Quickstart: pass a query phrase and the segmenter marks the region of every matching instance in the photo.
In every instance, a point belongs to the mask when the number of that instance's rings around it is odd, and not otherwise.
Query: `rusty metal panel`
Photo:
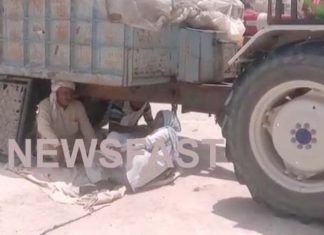
[[[94,8],[95,14],[94,16],[96,19],[107,20],[108,17],[106,4],[106,0],[95,0],[94,4]]]
[[[115,47],[98,47],[95,52],[95,56],[94,71],[100,73],[111,73],[115,75],[123,75],[125,71],[124,70],[124,48],[122,47],[119,48]]]
[[[65,70],[69,70],[70,62],[70,30],[71,8],[71,0],[47,0],[45,3],[47,21],[46,22],[46,49],[45,47],[46,55],[46,65],[51,69],[55,68],[56,70],[60,69]]]
[[[179,48],[179,71],[178,80],[180,81],[192,83],[206,83],[223,81],[226,61],[225,54],[224,54],[226,43],[221,43],[226,35],[222,32],[207,31],[188,29],[183,29],[180,31]]]
[[[118,79],[113,84],[126,84],[130,85],[136,80],[159,77],[167,78],[176,75],[177,62],[176,43],[176,33],[171,31],[159,32],[149,32],[128,27],[122,24],[110,23],[107,18],[106,5],[106,0],[2,0],[4,12],[2,23],[2,56],[3,65],[8,65],[13,67],[0,66],[0,71],[10,72],[19,75],[34,74],[41,77],[51,78],[58,77],[60,72],[69,74],[66,79],[79,77],[70,73],[88,74],[84,77],[93,76],[93,79],[106,76],[108,81],[112,79]],[[96,81],[87,81],[91,83]]]
[[[30,19],[28,23],[28,34],[27,38],[28,42],[45,42],[45,20],[43,19]]]
[[[45,0],[32,0],[30,1],[29,2],[29,6],[28,15],[29,17],[38,18],[44,18],[45,16]]]
[[[93,72],[111,74],[115,75],[122,76],[125,81],[127,75],[126,66],[127,64],[125,55],[126,57],[125,39],[126,41],[125,33],[126,27],[121,24],[116,24],[110,23],[105,20],[96,20],[93,26],[92,42],[93,46]]]
[[[118,24],[110,23],[106,21],[99,21],[96,26],[97,42],[98,45],[122,46],[124,45],[125,37],[125,26],[121,24]]]
[[[180,81],[191,82],[195,82],[199,81],[199,77],[200,55],[200,34],[196,33],[196,31],[192,30],[182,30],[180,35],[179,44],[179,73],[178,78]]]
[[[74,45],[72,49],[72,58],[73,58],[72,62],[73,64],[72,65],[73,71],[86,72],[87,72],[91,71],[92,59],[92,49],[90,45],[86,46],[82,45]]]
[[[45,67],[45,47],[44,43],[30,43],[28,49],[28,66],[33,67],[38,67],[42,68]]]
[[[23,41],[12,42],[8,41],[3,41],[3,63],[6,64],[16,66],[22,66],[24,63],[24,52]]]
[[[51,20],[48,24],[49,29],[48,42],[48,50],[47,59],[49,68],[60,69],[70,71],[70,37],[71,39],[70,32],[70,20]]]
[[[168,30],[156,32],[138,29],[134,29],[134,34],[133,47],[138,48],[175,48],[176,44],[175,43],[177,40],[177,31],[172,28],[169,28]]]
[[[87,22],[76,22],[73,28],[73,42],[79,44],[86,44],[90,45],[92,41],[92,24]]]
[[[3,34],[2,38],[7,40],[10,41],[22,41],[24,36],[23,37],[23,32],[24,24],[23,20],[11,20],[4,18],[3,21]]]
[[[2,0],[3,4],[3,14],[5,18],[16,19],[18,19],[22,20],[24,16],[24,0]]]
[[[48,0],[49,4],[49,12],[50,18],[55,19],[64,19],[69,20],[71,17],[71,0]]]
[[[0,66],[0,73],[5,74],[52,79],[57,79],[61,78],[82,83],[99,83],[107,85],[120,85],[150,84],[166,82],[173,78],[177,78],[181,81],[192,82],[198,82],[215,81],[215,71],[222,69],[219,62],[222,58],[217,58],[218,54],[225,55],[222,50],[215,49],[214,40],[216,34],[174,27],[158,32],[152,32],[131,28],[122,24],[108,22],[106,0],[0,0],[0,7],[4,9],[0,23],[0,53],[1,57]]]
[[[137,29],[132,29],[126,33],[126,37],[125,42],[127,47],[131,48],[128,52],[128,76],[127,83],[130,85],[135,84],[133,85],[148,84],[166,82],[177,76],[177,43],[178,37],[175,29],[171,28],[158,32],[153,32]]]
[[[50,34],[50,42],[53,43],[60,43],[69,44],[70,42],[70,21],[66,20],[51,20],[50,25]]]
[[[77,1],[73,1],[73,18],[80,20],[92,20],[93,16],[93,8],[94,0],[75,0]]]
[[[69,45],[61,44],[51,44],[49,50],[49,66],[53,68],[65,70],[69,70],[70,64],[70,49]]]
[[[200,34],[200,52],[201,52],[200,56],[199,77],[199,81],[202,82],[209,82],[216,81],[217,77],[215,73],[216,65],[215,60],[220,59],[216,57],[215,56],[216,52],[214,46],[215,34],[210,32],[209,33],[203,32],[199,32]]]
[[[133,69],[132,74],[134,79],[141,77],[142,78],[149,77],[149,78],[153,77],[157,77],[170,76],[175,75],[174,67],[172,63],[173,52],[168,49],[137,49],[139,50],[134,50],[133,55]]]
[[[222,70],[219,70],[224,73],[224,77],[227,78],[232,78],[237,76],[237,72],[239,68],[239,65],[237,64],[229,66],[228,66],[227,62],[238,52],[239,48],[239,46],[235,43],[227,41],[223,41],[225,42],[220,42],[222,50],[222,53],[219,53],[218,51],[217,55],[221,58],[223,58],[224,63]]]

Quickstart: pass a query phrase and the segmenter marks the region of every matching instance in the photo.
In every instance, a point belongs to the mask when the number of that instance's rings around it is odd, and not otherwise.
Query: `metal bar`
[[[184,111],[194,111],[206,113],[212,113],[216,114],[220,112],[231,90],[231,86],[229,85],[214,84],[210,85],[204,85],[184,83],[173,84],[167,84],[133,87],[129,88],[125,87],[117,87],[93,85],[80,85],[78,88],[78,94],[82,96],[89,96],[107,100],[127,100],[176,104],[182,104]]]
[[[74,67],[73,55],[75,50],[74,45],[74,28],[75,22],[74,7],[74,0],[71,0],[70,5],[70,46],[69,63],[69,71],[72,72]]]
[[[125,72],[124,77],[125,75],[126,86],[131,86],[129,85],[134,84],[133,77],[133,72],[134,54],[134,50],[130,48],[126,47],[125,46],[126,54],[127,52],[126,57],[127,58],[129,59],[126,59],[128,68],[127,69]],[[131,44],[132,46],[134,43],[134,34],[135,29],[133,28],[131,28],[130,33],[128,31],[128,36],[130,36]],[[124,36],[126,31],[127,30],[124,30]],[[129,26],[124,26],[127,27]]]
[[[46,70],[49,66],[49,62],[50,48],[50,19],[51,15],[50,6],[50,0],[45,0],[45,44],[44,42],[45,50],[45,59],[44,66]]]
[[[91,72],[92,74],[95,73],[95,60],[96,44],[96,38],[97,32],[96,34],[97,18],[95,17],[96,15],[95,2],[96,1],[92,0],[92,21],[91,28],[92,32],[91,39]]]
[[[33,81],[29,79],[23,79],[26,83],[26,87],[23,89],[25,90],[24,99],[22,103],[22,110],[18,128],[17,139],[19,145],[25,147],[23,142],[26,134],[26,130],[27,126],[26,127],[27,121],[27,116],[30,111],[30,104],[32,93],[32,85]]]
[[[316,19],[303,19],[287,20],[275,19],[271,19],[271,25],[322,25],[324,24],[324,20]]]
[[[3,56],[4,40],[3,41],[4,37],[4,34],[3,30],[4,24],[4,11],[0,11],[0,36],[1,34],[0,39],[0,63],[3,63],[3,58],[4,60]],[[3,0],[0,0],[0,5],[1,9],[4,9]]]
[[[291,19],[294,20],[298,19],[298,10],[297,12],[298,5],[297,0],[291,0]]]
[[[267,20],[270,25],[273,17],[272,14],[273,14],[272,9],[272,0],[268,0],[268,12],[267,19],[269,20]]]
[[[282,9],[283,5],[282,0],[274,0],[276,1],[275,10],[275,19],[277,20],[281,20],[282,13]]]
[[[123,77],[109,74],[108,75],[104,74],[99,74],[93,75],[89,73],[80,73],[76,72],[72,73],[65,71],[60,70],[54,71],[50,71],[43,69],[38,69],[36,68],[31,70],[31,69],[23,67],[24,68],[18,68],[14,66],[4,65],[0,65],[1,74],[11,75],[12,76],[18,76],[34,78],[46,79],[63,80],[81,83],[86,83],[117,86],[122,86],[122,78]]]
[[[211,84],[213,85],[184,84],[179,85],[179,102],[182,106],[183,112],[192,111],[213,114],[218,114],[220,113],[231,90],[231,85],[220,85]]]
[[[24,1],[23,4],[23,40],[23,65],[26,66],[28,62],[28,50],[29,45],[28,38],[28,31],[29,17],[28,10],[29,12],[29,1]]]
[[[298,16],[298,0],[291,0],[291,13],[290,11],[291,16],[290,19],[282,19],[283,8],[284,6],[282,2],[282,0],[268,0],[268,23],[271,25],[319,25],[323,25],[324,24],[324,20],[322,19],[311,18],[299,19]],[[275,10],[275,15],[273,16],[272,1],[276,1]]]
[[[172,92],[172,89],[169,84],[157,85],[144,86],[132,87],[118,87],[97,85],[93,85],[81,84],[78,88],[78,94],[82,96],[89,96],[109,100],[113,99],[114,100],[124,100],[143,101],[158,102],[165,103],[169,103],[176,102],[175,98]]]

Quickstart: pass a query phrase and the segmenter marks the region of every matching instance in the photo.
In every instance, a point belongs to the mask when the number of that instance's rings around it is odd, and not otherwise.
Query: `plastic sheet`
[[[155,31],[159,31],[165,26],[175,23],[185,23],[194,28],[212,30],[221,30],[227,32],[229,38],[235,41],[239,41],[242,39],[245,29],[243,22],[243,18],[244,4],[239,0],[106,0],[108,14],[113,20],[117,20],[122,23],[138,28]]]

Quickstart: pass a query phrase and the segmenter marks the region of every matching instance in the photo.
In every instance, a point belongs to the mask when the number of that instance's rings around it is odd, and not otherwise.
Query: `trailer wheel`
[[[324,219],[324,122],[324,57],[310,54],[299,54],[274,58],[265,61],[248,72],[234,86],[231,100],[228,102],[222,124],[224,133],[235,169],[242,178],[256,201],[261,202],[274,209],[277,214],[295,216],[301,220],[318,219]]]

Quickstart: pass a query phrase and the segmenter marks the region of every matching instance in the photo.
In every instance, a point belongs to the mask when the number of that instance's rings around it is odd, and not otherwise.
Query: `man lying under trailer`
[[[118,101],[111,101],[108,106],[107,110],[101,122],[101,126],[105,126],[109,122],[109,132],[116,131],[114,132],[125,133],[147,131],[153,128],[153,118],[150,103],[142,102]],[[141,117],[143,117],[147,125],[137,125]]]
[[[104,184],[107,180],[118,185],[126,185],[129,191],[134,192],[146,185],[153,180],[165,173],[172,175],[171,180],[176,169],[175,166],[177,166],[176,161],[179,155],[178,146],[178,134],[181,130],[181,125],[178,119],[174,113],[168,110],[162,110],[164,111],[159,111],[153,123],[154,130],[148,135],[139,139],[135,137],[134,133],[125,133],[111,132],[106,139],[112,139],[117,140],[121,145],[118,147],[108,146],[108,147],[120,153],[120,157],[123,158],[120,166],[112,168],[105,168],[101,162],[106,154],[101,151],[97,151],[93,166],[90,168],[86,168],[87,176],[93,185],[97,185]],[[124,157],[127,155],[125,151],[131,151],[127,148],[129,139],[139,143],[132,147],[137,152],[132,156]],[[165,146],[164,150],[160,149],[161,145]],[[97,189],[93,186],[93,190]]]

